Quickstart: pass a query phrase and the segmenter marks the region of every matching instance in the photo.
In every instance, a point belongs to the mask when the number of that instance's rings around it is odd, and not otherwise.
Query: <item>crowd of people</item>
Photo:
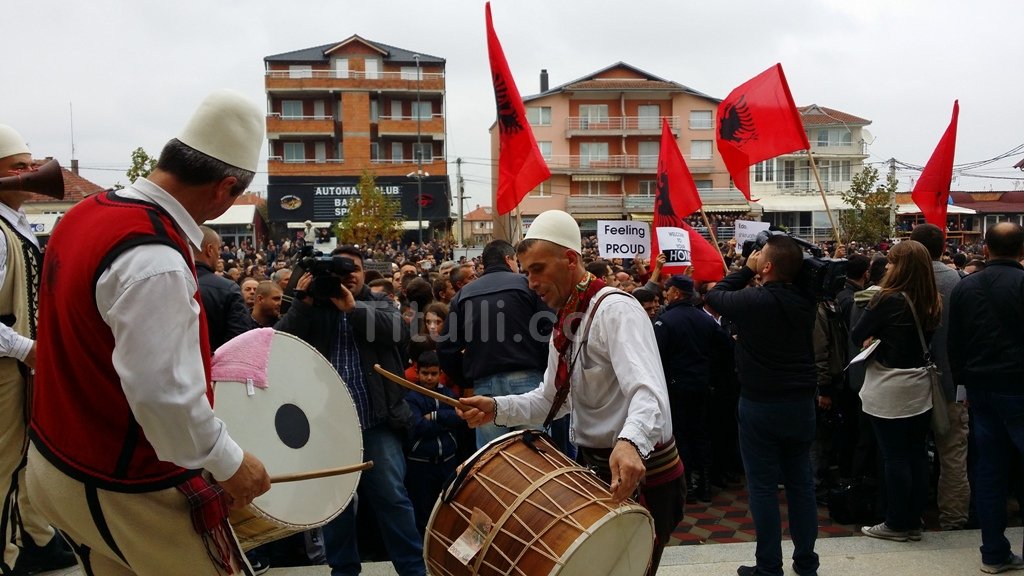
[[[847,259],[846,282],[839,293],[818,299],[799,282],[805,251],[791,237],[777,234],[744,258],[730,239],[720,245],[729,273],[719,282],[696,282],[682,270],[667,271],[665,259],[601,259],[593,236],[584,237],[572,215],[554,209],[537,216],[522,242],[490,241],[479,257],[454,259],[446,242],[338,246],[321,268],[310,262],[301,236],[235,247],[201,224],[221,214],[252,181],[265,121],[258,107],[235,93],[220,91],[206,99],[178,137],[167,143],[153,173],[121,191],[93,195],[66,215],[42,254],[20,209],[27,192],[0,190],[0,356],[0,406],[8,416],[0,448],[4,573],[28,574],[80,562],[88,573],[187,574],[261,573],[274,564],[328,563],[335,575],[359,574],[361,562],[380,545],[401,576],[424,576],[423,544],[432,507],[459,463],[515,427],[542,427],[560,450],[607,481],[613,501],[636,498],[654,517],[655,539],[648,574],[656,573],[663,548],[681,520],[686,499],[709,501],[715,491],[745,479],[757,535],[756,564],[738,568],[739,576],[783,574],[778,491],[785,490],[797,574],[817,574],[817,501],[839,508],[851,485],[871,488],[872,502],[862,516],[864,535],[901,542],[922,540],[930,477],[937,474],[936,504],[941,529],[982,528],[982,571],[993,573],[1024,567],[1005,537],[1007,485],[1024,444],[1020,383],[1024,373],[1024,345],[1017,329],[1024,320],[1024,231],[1009,221],[990,227],[982,245],[950,248],[941,229],[924,223],[899,242],[821,248]],[[217,348],[242,333],[268,327],[297,336],[318,350],[341,376],[357,410],[365,458],[375,463],[359,480],[357,503],[320,529],[243,553],[233,543],[227,511],[245,507],[271,487],[259,455],[243,450],[215,414],[210,373]],[[0,125],[0,171],[26,169],[32,158],[19,134]],[[458,409],[384,378],[372,368],[376,365],[463,404]],[[30,411],[26,375],[35,370]],[[861,348],[873,350],[869,358],[850,364]],[[715,226],[728,225],[731,215],[715,216]]]

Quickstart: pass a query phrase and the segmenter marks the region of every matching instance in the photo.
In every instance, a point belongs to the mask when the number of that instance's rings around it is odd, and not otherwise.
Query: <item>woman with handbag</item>
[[[928,493],[928,477],[926,440],[929,429],[932,404],[932,382],[938,374],[932,362],[927,343],[940,322],[942,303],[936,287],[929,252],[917,241],[907,240],[895,245],[888,253],[888,264],[878,292],[851,332],[853,342],[880,341],[867,363],[864,384],[860,393],[864,411],[868,416],[876,435],[883,459],[887,506],[884,523],[861,528],[864,535],[893,541],[921,540],[921,520]]]

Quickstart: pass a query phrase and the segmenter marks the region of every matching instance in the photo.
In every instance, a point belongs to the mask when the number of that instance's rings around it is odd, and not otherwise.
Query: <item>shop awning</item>
[[[407,231],[423,229],[425,230],[430,228],[430,221],[404,221],[402,224],[403,229]]]
[[[208,226],[228,226],[249,225],[254,223],[256,211],[256,205],[247,204],[249,205],[231,205],[226,212],[220,216],[204,223]]]
[[[622,220],[624,215],[620,212],[614,213],[572,213],[572,216],[578,221],[582,222],[586,221],[607,220]]]
[[[977,213],[977,211],[973,209],[954,205],[947,205],[947,214],[955,214],[972,215]],[[916,204],[899,204],[897,207],[898,214],[920,214],[921,211]]]
[[[762,197],[752,204],[760,207],[765,212],[825,212],[824,204],[820,195],[783,196],[779,195]],[[827,196],[829,208],[833,210],[849,210],[853,208],[838,196]]]

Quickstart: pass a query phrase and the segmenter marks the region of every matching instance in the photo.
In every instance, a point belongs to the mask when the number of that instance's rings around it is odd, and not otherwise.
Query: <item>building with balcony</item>
[[[446,164],[445,59],[371,41],[354,35],[340,42],[264,57],[269,149],[268,211],[271,222],[313,222],[317,227],[330,225],[346,215],[348,204],[357,193],[357,183],[365,170],[373,173],[382,192],[400,200],[405,221],[429,221],[430,228],[441,229],[449,223],[450,191]]]
[[[828,216],[806,152],[801,151],[760,162],[752,167],[750,177],[751,197],[758,200],[751,207],[763,212],[763,220],[795,230],[808,237],[829,236],[831,232]],[[866,128],[871,121],[838,110],[814,104],[798,108],[831,211],[850,209],[849,205],[842,200],[839,193],[848,191],[854,176],[864,169],[864,160],[868,157],[867,142],[872,139]]]
[[[715,146],[715,114],[720,100],[678,83],[660,78],[622,61],[565,84],[549,89],[547,70],[541,70],[539,94],[523,97],[527,117],[552,176],[529,194],[520,205],[525,228],[539,212],[550,209],[565,210],[575,216],[584,230],[594,230],[599,219],[652,219],[656,176],[663,119],[667,119],[708,211],[748,212],[748,205],[739,191],[731,188],[728,174]],[[497,234],[505,234],[510,221],[507,217],[496,217]],[[498,132],[491,126],[492,158],[498,158]],[[493,191],[497,186],[497,164],[495,160],[492,178]]]

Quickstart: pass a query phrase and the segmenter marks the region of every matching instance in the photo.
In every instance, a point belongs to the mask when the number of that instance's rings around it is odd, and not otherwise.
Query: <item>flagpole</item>
[[[826,196],[816,163],[809,147],[807,152],[811,168],[818,186],[823,203],[836,239],[836,251],[843,244],[837,227],[830,209],[828,203]],[[813,227],[813,220],[812,222],[812,229]]]
[[[725,261],[717,240],[716,234],[710,224],[702,205],[699,209],[703,222],[708,230],[715,248],[719,255],[724,268],[725,274],[729,275],[729,268]]]
[[[516,234],[515,233],[516,239],[514,244],[518,244],[522,239],[524,235],[523,232],[523,227],[521,215],[521,210],[519,205],[517,205],[515,210],[516,214],[516,228],[515,226]]]

